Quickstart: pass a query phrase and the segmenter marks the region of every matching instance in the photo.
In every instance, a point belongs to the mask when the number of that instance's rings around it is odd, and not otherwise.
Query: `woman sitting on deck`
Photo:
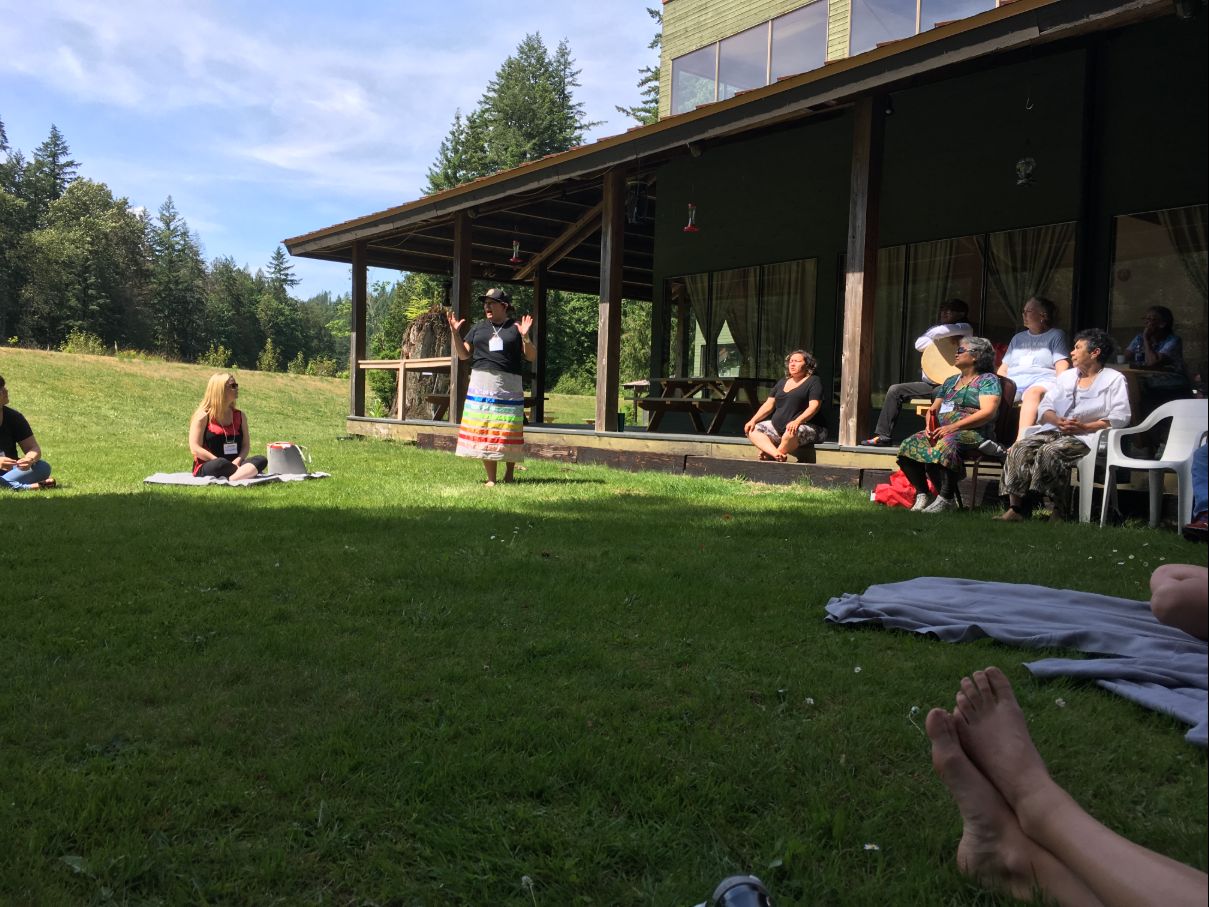
[[[759,459],[783,462],[800,446],[820,443],[826,439],[826,431],[823,427],[808,424],[819,412],[823,395],[822,385],[815,373],[818,363],[811,353],[804,350],[795,350],[785,358],[787,375],[776,384],[768,397],[744,427],[744,433],[760,452]]]
[[[977,448],[986,438],[986,430],[996,417],[1001,395],[1000,381],[994,373],[994,348],[986,338],[966,337],[957,349],[955,363],[960,373],[947,379],[937,391],[932,405],[925,415],[926,429],[906,439],[899,448],[898,464],[917,491],[912,511],[935,513],[954,508],[957,482],[961,479],[963,452]],[[930,499],[928,483],[930,477],[938,492],[934,500]]]
[[[1114,353],[1115,345],[1110,335],[1100,329],[1087,329],[1077,334],[1070,358],[1074,367],[1060,375],[1040,404],[1038,424],[1027,428],[1025,437],[1010,448],[1004,465],[1003,488],[1010,496],[1010,507],[998,519],[1005,521],[1021,521],[1029,518],[1035,505],[1046,495],[1054,499],[1053,520],[1063,520],[1068,496],[1070,470],[1089,450],[1088,440],[1097,430],[1127,426],[1131,417],[1126,378],[1119,371],[1104,368],[1104,364]]]

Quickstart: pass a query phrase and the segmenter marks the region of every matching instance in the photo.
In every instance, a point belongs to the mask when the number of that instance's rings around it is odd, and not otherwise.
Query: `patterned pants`
[[[1089,451],[1089,446],[1077,437],[1048,432],[1029,436],[1013,444],[1008,452],[1003,471],[1003,491],[1024,499],[1031,492],[1036,495],[1049,496],[1060,506],[1064,506],[1069,488],[1070,469]]]

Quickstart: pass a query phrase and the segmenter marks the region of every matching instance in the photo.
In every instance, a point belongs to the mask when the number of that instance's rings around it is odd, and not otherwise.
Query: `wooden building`
[[[1019,328],[1019,311],[1029,295],[1040,292],[1058,303],[1058,323],[1069,331],[1101,325],[1124,344],[1137,332],[1145,307],[1158,303],[1174,309],[1190,371],[1205,374],[1207,155],[1209,140],[1206,11],[1199,0],[1021,0],[922,29],[926,0],[909,0],[915,23],[909,34],[860,52],[861,11],[876,0],[826,0],[821,64],[787,76],[774,69],[776,22],[810,3],[665,0],[665,22],[691,36],[665,31],[664,80],[685,70],[677,61],[714,55],[713,88],[701,88],[709,67],[695,66],[705,103],[643,127],[406,204],[285,241],[291,254],[353,265],[353,319],[349,430],[451,443],[454,425],[365,417],[366,266],[449,275],[453,309],[471,313],[472,280],[533,285],[540,355],[551,288],[600,295],[595,426],[534,426],[526,436],[532,447],[629,449],[651,457],[751,457],[733,419],[715,435],[697,435],[688,413],[670,412],[657,432],[617,432],[618,351],[621,299],[648,301],[652,320],[651,378],[732,375],[754,379],[779,378],[783,353],[799,346],[815,351],[824,383],[837,391],[827,417],[835,442],[817,449],[818,464],[856,466],[866,454],[853,448],[869,427],[884,388],[919,369],[911,343],[944,298],[965,298],[979,333],[1004,342]],[[749,87],[722,80],[726,28],[765,40],[764,83]],[[514,238],[528,251],[521,265],[510,263]],[[459,412],[457,380],[450,382],[450,413]],[[711,14],[748,10],[706,28]],[[543,389],[540,362],[533,386],[539,409]],[[682,97],[668,81],[665,105]]]

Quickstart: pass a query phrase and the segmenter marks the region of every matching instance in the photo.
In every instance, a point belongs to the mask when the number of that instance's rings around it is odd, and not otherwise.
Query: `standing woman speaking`
[[[266,469],[267,459],[262,456],[249,456],[250,439],[246,418],[236,406],[239,386],[233,375],[218,372],[209,379],[203,399],[190,419],[189,446],[194,459],[192,472],[194,476],[225,478],[231,481],[249,479]]]
[[[514,310],[507,292],[494,287],[478,298],[483,302],[485,319],[473,325],[463,339],[460,333],[466,319],[455,319],[452,313],[448,315],[454,352],[460,360],[472,359],[472,369],[456,449],[457,456],[482,459],[486,473],[486,485],[491,488],[496,483],[498,461],[506,463],[504,482],[513,482],[515,464],[523,459],[524,394],[522,381],[523,363],[536,361],[536,348],[528,337],[534,320],[527,314],[518,321],[513,319]]]

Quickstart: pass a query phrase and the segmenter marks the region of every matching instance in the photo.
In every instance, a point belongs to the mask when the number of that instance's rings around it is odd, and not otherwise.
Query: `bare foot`
[[[1008,510],[993,519],[1008,522],[1021,522],[1025,521],[1025,517],[1019,512],[1014,509],[1009,508]]]
[[[496,483],[494,480],[488,480],[484,483],[487,488],[495,487]]]
[[[786,462],[788,454],[778,451],[774,459],[778,462]]]
[[[1057,789],[1029,735],[1027,724],[1007,678],[1001,670],[993,666],[962,679],[953,718],[962,747],[976,765],[1002,795],[1025,828],[1029,827],[1030,805],[1035,803],[1044,811],[1046,799]]]
[[[957,863],[961,872],[985,886],[1009,892],[1019,900],[1031,900],[1038,883],[1034,873],[1037,845],[1026,836],[1014,814],[994,786],[978,769],[963,750],[951,715],[943,709],[933,709],[927,715],[925,725],[932,744],[932,761],[934,769],[955,800],[963,821],[962,837],[957,850]]]
[[[760,452],[757,458],[761,461],[770,461],[774,458],[768,454],[764,452]]]

